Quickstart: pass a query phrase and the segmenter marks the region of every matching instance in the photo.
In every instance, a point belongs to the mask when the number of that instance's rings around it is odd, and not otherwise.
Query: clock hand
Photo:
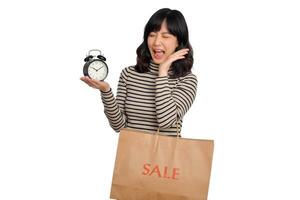
[[[99,71],[93,67],[90,67],[93,69],[97,71]]]
[[[95,71],[101,70],[99,69],[103,68],[103,66],[101,67],[97,70]]]

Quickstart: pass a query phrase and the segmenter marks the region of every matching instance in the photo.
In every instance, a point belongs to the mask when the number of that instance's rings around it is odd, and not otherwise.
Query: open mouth
[[[156,59],[160,59],[164,56],[165,52],[165,51],[158,49],[157,50],[153,50],[154,58]]]

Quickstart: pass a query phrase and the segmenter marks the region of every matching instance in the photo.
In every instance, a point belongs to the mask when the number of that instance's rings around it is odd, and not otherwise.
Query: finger
[[[89,78],[85,77],[82,77],[81,80],[91,87],[95,87],[93,83],[91,82]]]
[[[181,53],[176,55],[175,57],[176,61],[178,59],[182,59],[186,58],[187,52],[181,52]]]
[[[177,58],[185,55],[188,54],[188,51],[179,51],[181,52],[176,52],[176,53],[171,56],[176,59]]]
[[[80,80],[86,83],[87,83],[87,81],[85,77],[81,77]]]
[[[184,48],[179,50],[176,52],[188,51],[191,49],[185,48]]]
[[[87,76],[83,76],[85,77],[82,77],[79,79],[85,82],[89,80],[89,77]]]
[[[188,50],[179,50],[181,51],[177,51],[177,52],[172,55],[175,56],[175,57],[184,55],[188,54]]]
[[[103,87],[103,84],[99,81],[91,79],[90,81],[91,85],[92,85],[96,88],[100,88]]]
[[[179,51],[180,55],[181,53],[185,54],[189,52],[189,49],[183,49]]]
[[[191,49],[187,48],[185,48],[181,50],[185,51],[189,51]]]
[[[97,83],[91,79],[89,80],[88,81],[90,86],[94,88],[99,88],[99,87],[98,83]]]
[[[94,79],[90,79],[89,81],[94,84],[98,84],[96,85],[101,84],[101,81],[96,80]]]
[[[80,80],[85,81],[85,77],[80,77]]]
[[[94,87],[93,84],[92,84],[88,81],[84,81],[88,86],[93,87]]]

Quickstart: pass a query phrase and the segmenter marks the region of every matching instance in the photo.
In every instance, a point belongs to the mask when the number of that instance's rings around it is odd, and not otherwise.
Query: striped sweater
[[[104,107],[104,112],[108,119],[111,127],[117,132],[119,132],[121,128],[126,127],[151,132],[157,131],[158,127],[161,134],[170,135],[177,135],[177,121],[180,134],[183,118],[185,114],[189,109],[194,101],[196,95],[197,85],[197,77],[191,73],[183,77],[177,78],[169,78],[169,76],[159,77],[159,66],[153,63],[150,63],[150,71],[145,73],[138,73],[133,66],[128,67],[122,70],[119,80],[116,99],[114,96],[111,89],[107,92],[101,92],[101,96]]]

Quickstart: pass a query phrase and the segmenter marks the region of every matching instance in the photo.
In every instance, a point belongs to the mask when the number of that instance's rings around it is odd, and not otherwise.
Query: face
[[[153,62],[157,64],[160,64],[167,60],[170,55],[175,52],[175,50],[178,45],[177,37],[173,35],[168,31],[167,26],[166,20],[164,20],[161,26],[161,29],[157,32],[151,32],[148,36],[147,42],[149,50],[150,51]]]
[[[106,78],[107,74],[108,73],[107,68],[103,62],[97,61],[92,62],[89,66],[88,70],[88,74],[92,79],[99,80],[104,80]]]

